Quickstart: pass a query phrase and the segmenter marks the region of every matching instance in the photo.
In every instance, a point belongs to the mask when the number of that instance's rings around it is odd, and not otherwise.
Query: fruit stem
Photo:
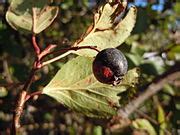
[[[96,46],[76,46],[78,47],[74,47],[62,49],[58,51],[51,52],[47,55],[59,53],[65,53],[58,56],[44,62],[41,63],[43,64],[39,65],[42,67],[56,61],[60,59],[61,59],[61,58],[66,56],[74,51],[77,51],[81,49],[90,49],[94,50],[98,52],[100,52],[97,48]]]

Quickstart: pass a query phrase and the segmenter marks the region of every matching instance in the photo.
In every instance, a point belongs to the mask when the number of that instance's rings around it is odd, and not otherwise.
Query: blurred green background
[[[143,86],[151,82],[152,79],[166,71],[172,66],[180,60],[180,2],[168,0],[144,0],[143,2],[140,0],[136,0],[128,3],[128,7],[133,4],[137,5],[138,11],[137,21],[131,36],[118,48],[124,52],[128,60],[129,68],[137,67],[141,67],[141,76],[139,86]],[[26,79],[31,69],[34,57],[33,49],[31,43],[31,35],[23,32],[13,30],[7,23],[5,19],[5,14],[8,8],[9,2],[4,0],[0,0],[0,134],[5,135],[9,133],[12,119],[12,115],[14,108],[16,99],[18,94],[22,88],[22,84]],[[140,131],[132,126],[127,127],[111,133],[107,128],[108,120],[96,119],[89,118],[67,109],[49,97],[43,95],[38,98],[34,97],[33,99],[28,101],[21,120],[22,128],[20,129],[22,134],[43,135],[52,135],[67,134],[74,135],[79,134],[86,135],[119,134],[135,134]],[[41,46],[43,48],[50,43],[53,44],[58,44],[58,48],[70,47],[86,30],[93,20],[93,15],[98,7],[104,3],[104,0],[76,0],[60,1],[56,0],[53,4],[60,6],[60,11],[58,16],[50,27],[38,35],[38,42]],[[163,112],[164,122],[156,124],[151,122],[152,125],[158,134],[160,134],[162,129],[162,124],[167,125],[163,129],[164,133],[180,134],[180,106],[180,93],[179,89],[180,85],[180,80],[178,80],[172,85],[166,84],[162,91],[146,102],[144,104],[139,110],[143,112],[158,122],[159,105]],[[71,55],[43,68],[36,76],[36,82],[31,86],[31,91],[35,91],[39,90],[48,83],[62,65],[75,55]],[[132,121],[143,116],[135,112],[131,117]],[[127,102],[133,97],[126,92]]]

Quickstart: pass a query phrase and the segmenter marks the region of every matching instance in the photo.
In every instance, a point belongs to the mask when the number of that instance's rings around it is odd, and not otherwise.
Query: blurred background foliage
[[[130,119],[137,121],[144,116],[140,114],[142,113],[147,115],[158,123],[154,123],[151,121],[143,121],[138,125],[143,128],[138,128],[137,124],[119,130],[115,132],[110,132],[106,126],[109,120],[91,119],[71,111],[59,104],[51,98],[43,95],[38,98],[36,97],[28,101],[27,105],[21,120],[23,127],[20,129],[23,134],[46,134],[50,135],[61,134],[68,134],[72,135],[79,134],[91,135],[114,134],[122,134],[153,133],[144,130],[143,126],[148,127],[147,123],[154,129],[156,133],[161,135],[169,133],[176,134],[180,133],[180,92],[179,90],[180,84],[179,80],[172,85],[166,84],[162,91],[146,102],[144,104],[139,110],[141,113],[135,112]],[[118,48],[124,52],[128,60],[129,65],[129,69],[137,66],[141,68],[141,76],[139,86],[145,85],[151,82],[152,79],[166,71],[173,65],[180,60],[180,2],[169,0],[144,0],[143,2],[139,0],[128,2],[128,6],[135,4],[138,9],[138,13],[136,25],[130,37],[120,46]],[[5,14],[10,1],[0,0],[0,134],[5,135],[9,133],[12,119],[12,115],[15,104],[16,98],[22,87],[23,82],[25,81],[29,73],[34,57],[33,49],[31,43],[31,35],[18,31],[13,30],[7,23],[5,19]],[[38,35],[38,41],[42,48],[49,44],[58,44],[58,48],[70,47],[74,41],[76,41],[92,22],[93,18],[93,14],[99,6],[105,2],[104,0],[74,0],[62,1],[56,0],[53,4],[60,6],[60,13],[56,19],[50,27]],[[62,65],[75,55],[71,55],[45,67],[36,74],[35,81],[31,87],[31,91],[35,91],[39,90],[48,83],[57,71]],[[128,95],[127,100],[133,97]]]

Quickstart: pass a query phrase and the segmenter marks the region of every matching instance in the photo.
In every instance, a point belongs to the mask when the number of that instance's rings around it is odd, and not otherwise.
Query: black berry
[[[115,48],[107,48],[98,53],[93,62],[93,71],[94,75],[99,82],[107,84],[111,84],[116,85],[121,81],[122,77],[126,74],[128,67],[127,61],[125,57],[122,52]]]

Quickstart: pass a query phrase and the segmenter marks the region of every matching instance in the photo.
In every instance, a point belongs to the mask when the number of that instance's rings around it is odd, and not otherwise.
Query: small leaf
[[[132,126],[137,129],[142,129],[147,131],[149,135],[157,135],[157,134],[154,128],[148,120],[144,119],[137,119],[132,122]]]
[[[93,135],[102,135],[103,133],[102,127],[100,126],[95,126],[93,130]]]
[[[145,61],[142,63],[141,62],[140,68],[141,68],[143,73],[150,75],[158,75],[163,73],[165,69],[164,69],[163,65],[161,65],[160,61],[161,63],[160,59],[153,59],[155,60]]]
[[[178,16],[180,13],[180,3],[178,1],[174,6],[174,10]]]
[[[169,84],[165,84],[163,87],[163,91],[173,96],[175,96],[175,92],[173,88],[174,87]]]
[[[58,72],[48,85],[43,89],[43,93],[48,95],[55,99],[59,102],[63,104],[71,109],[84,114],[91,117],[109,117],[116,114],[116,108],[120,106],[119,101],[121,97],[116,95],[118,94],[125,91],[130,87],[132,87],[137,83],[139,74],[137,69],[133,69],[128,72],[124,77],[124,78],[120,84],[121,85],[114,86],[103,84],[97,81],[92,73],[92,62],[93,60],[94,59],[80,56],[74,59],[73,59],[65,64]]]
[[[180,60],[180,46],[178,45],[176,46],[174,46],[167,54],[168,59],[173,60],[178,60],[176,61]]]
[[[6,88],[4,87],[0,87],[0,98],[4,97],[8,95],[8,92]]]
[[[138,55],[141,57],[143,57],[143,55],[146,51],[145,50],[141,45],[136,43],[137,42],[133,42],[132,45],[131,49],[131,53]]]
[[[53,21],[56,17],[58,12],[58,7],[53,6],[49,6],[49,1],[47,0],[35,0],[37,1],[31,0],[12,0],[12,1],[7,12],[6,13],[6,19],[10,26],[16,30],[23,30],[35,33],[39,33],[48,27]],[[34,10],[34,21],[33,18],[33,8]]]
[[[126,53],[126,56],[134,65],[139,66],[142,60],[142,56],[141,58],[139,55],[131,53]]]
[[[158,111],[158,121],[160,124],[159,135],[165,135],[165,132],[164,131],[167,127],[165,115],[165,113],[161,105],[162,104],[158,104],[158,109],[157,107]]]
[[[100,8],[100,10],[94,16],[94,23],[87,31],[84,36],[73,45],[76,46],[98,46],[96,47],[100,50],[106,49],[104,48],[109,48],[113,47],[114,48],[118,46],[124,42],[125,40],[130,34],[135,24],[136,20],[136,15],[137,11],[135,7],[130,7],[130,8],[126,16],[122,19],[117,22],[116,18],[117,18],[123,14],[125,9],[125,6],[120,3],[115,5],[113,4],[107,3],[107,4]],[[96,52],[88,49],[89,50],[80,50],[73,53],[77,53],[76,54],[85,56],[92,57],[96,55]]]

